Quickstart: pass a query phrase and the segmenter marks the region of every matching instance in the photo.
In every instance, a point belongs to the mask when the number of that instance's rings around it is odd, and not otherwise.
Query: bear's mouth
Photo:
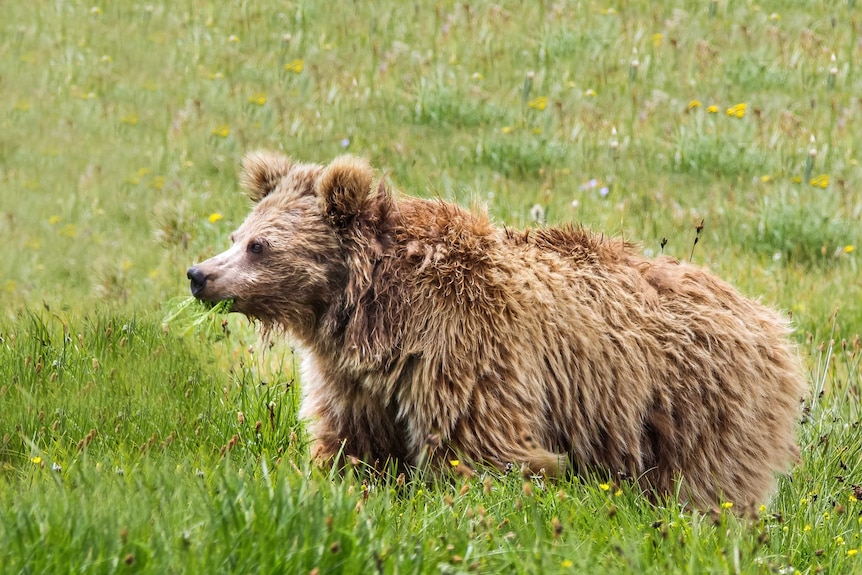
[[[191,295],[198,301],[201,306],[209,312],[223,313],[236,312],[240,311],[238,302],[236,298],[232,296],[218,295],[210,293],[211,290],[207,290],[202,286],[196,286],[193,280],[190,289]]]

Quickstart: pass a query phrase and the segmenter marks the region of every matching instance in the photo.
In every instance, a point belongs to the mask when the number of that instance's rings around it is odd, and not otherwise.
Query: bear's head
[[[391,198],[382,185],[377,191],[372,186],[373,172],[366,160],[351,156],[340,156],[327,166],[297,163],[282,155],[269,152],[255,152],[244,157],[241,182],[256,205],[245,221],[231,236],[232,246],[226,251],[190,268],[187,273],[192,294],[199,299],[210,302],[233,300],[232,310],[260,320],[266,326],[280,326],[302,335],[316,329],[328,311],[348,297],[349,286],[355,282],[351,254],[357,244],[373,244],[377,229],[388,211]]]

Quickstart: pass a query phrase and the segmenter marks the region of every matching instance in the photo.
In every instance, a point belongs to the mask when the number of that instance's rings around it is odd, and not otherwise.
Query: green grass
[[[0,296],[0,572],[431,572],[862,573],[862,464],[861,285],[858,255],[862,247],[862,149],[858,34],[862,13],[854,1],[749,2],[740,0],[618,3],[352,2],[337,10],[320,2],[129,2],[0,2]],[[240,159],[246,150],[270,147],[307,161],[326,161],[345,151],[367,156],[400,190],[486,206],[496,222],[529,226],[534,204],[544,206],[549,223],[575,222],[641,242],[646,252],[664,252],[708,266],[752,296],[792,313],[814,391],[799,431],[803,457],[756,520],[741,520],[724,508],[704,514],[684,510],[673,500],[653,505],[615,478],[588,476],[552,484],[484,471],[476,478],[433,483],[376,476],[359,468],[342,477],[309,467],[305,431],[295,416],[301,387],[289,341],[264,350],[251,324],[241,317],[194,313],[166,323],[187,291],[186,267],[222,250],[250,208],[235,183]],[[703,219],[705,227],[693,252],[694,229]]]

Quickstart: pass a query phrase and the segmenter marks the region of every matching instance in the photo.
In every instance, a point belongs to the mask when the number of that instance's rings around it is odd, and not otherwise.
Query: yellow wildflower
[[[301,73],[304,69],[304,61],[300,59],[296,59],[284,65],[284,70],[288,72],[292,72],[297,74]]]
[[[547,97],[541,96],[528,102],[528,108],[537,110],[542,111],[547,108],[548,101]]]
[[[726,110],[726,115],[730,117],[741,118],[745,116],[747,109],[747,104],[743,103],[734,105]]]
[[[228,43],[239,43],[240,40],[239,39],[237,35],[230,35],[227,40]]]
[[[728,509],[732,508],[734,504],[732,503],[734,502],[722,502],[721,504],[721,508],[724,509]]]
[[[806,524],[803,530],[805,532],[810,532],[812,529],[812,525],[810,524]]]
[[[651,39],[652,39],[653,46],[657,48],[661,46],[663,42],[664,37],[662,33],[657,33],[652,35]]]
[[[836,536],[834,540],[837,546],[838,545],[844,545],[845,543],[845,541],[842,536],[838,535],[840,536]]]
[[[159,191],[163,189],[165,184],[166,180],[164,176],[156,176],[150,181],[149,186],[152,189]]]
[[[219,221],[223,218],[222,214],[216,212],[209,215],[208,219],[210,223],[215,223]]]
[[[41,464],[42,463],[42,459],[40,456],[36,456],[31,458],[31,462],[37,465]]]
[[[610,485],[606,483],[601,483],[603,484],[599,484],[599,488],[603,491],[607,491],[610,489]]]
[[[505,127],[501,128],[501,132],[504,134],[508,134],[514,131],[514,128],[510,126],[503,126]]]
[[[460,464],[460,460],[454,459],[452,460],[449,461],[449,462],[452,467],[458,467]]]
[[[587,97],[595,97],[597,94],[595,90],[591,89],[587,89],[584,93],[584,96]]]
[[[714,105],[711,105],[706,108],[707,112],[711,114],[717,114],[718,112],[718,106]]]
[[[53,215],[49,217],[49,224],[54,225],[55,225],[60,222],[62,218],[57,215]]]
[[[759,507],[759,513],[761,513],[761,514],[766,512],[767,508],[764,504],[761,504]]]
[[[702,107],[702,103],[698,100],[694,99],[688,103],[687,108],[689,110],[697,109]]]
[[[63,236],[69,238],[75,238],[77,235],[77,229],[75,224],[70,223],[66,225],[61,229],[59,233]]]
[[[769,175],[764,175],[759,179],[764,183],[769,183],[771,180],[772,182],[772,177]]]
[[[791,178],[792,183],[798,184],[801,183],[802,179],[802,178],[798,176],[795,176]]]
[[[219,137],[223,138],[227,138],[230,134],[230,130],[229,126],[225,125],[221,125],[214,129],[213,128],[212,134]]]
[[[265,105],[267,101],[267,96],[263,93],[258,93],[248,99],[249,103],[259,106]]]
[[[572,568],[573,566],[573,562],[570,560],[566,559],[561,562],[561,567],[566,568]]]
[[[858,550],[856,549],[851,549],[847,551],[847,556],[850,557],[855,556],[858,552]]]
[[[829,186],[830,180],[829,175],[823,174],[815,177],[810,180],[809,184],[814,187],[818,187],[824,189]]]

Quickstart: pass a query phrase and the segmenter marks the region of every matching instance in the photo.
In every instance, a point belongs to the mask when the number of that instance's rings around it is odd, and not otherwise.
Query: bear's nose
[[[187,272],[187,277],[190,281],[190,288],[192,295],[197,297],[205,287],[207,279],[203,271],[196,267],[190,267]]]

